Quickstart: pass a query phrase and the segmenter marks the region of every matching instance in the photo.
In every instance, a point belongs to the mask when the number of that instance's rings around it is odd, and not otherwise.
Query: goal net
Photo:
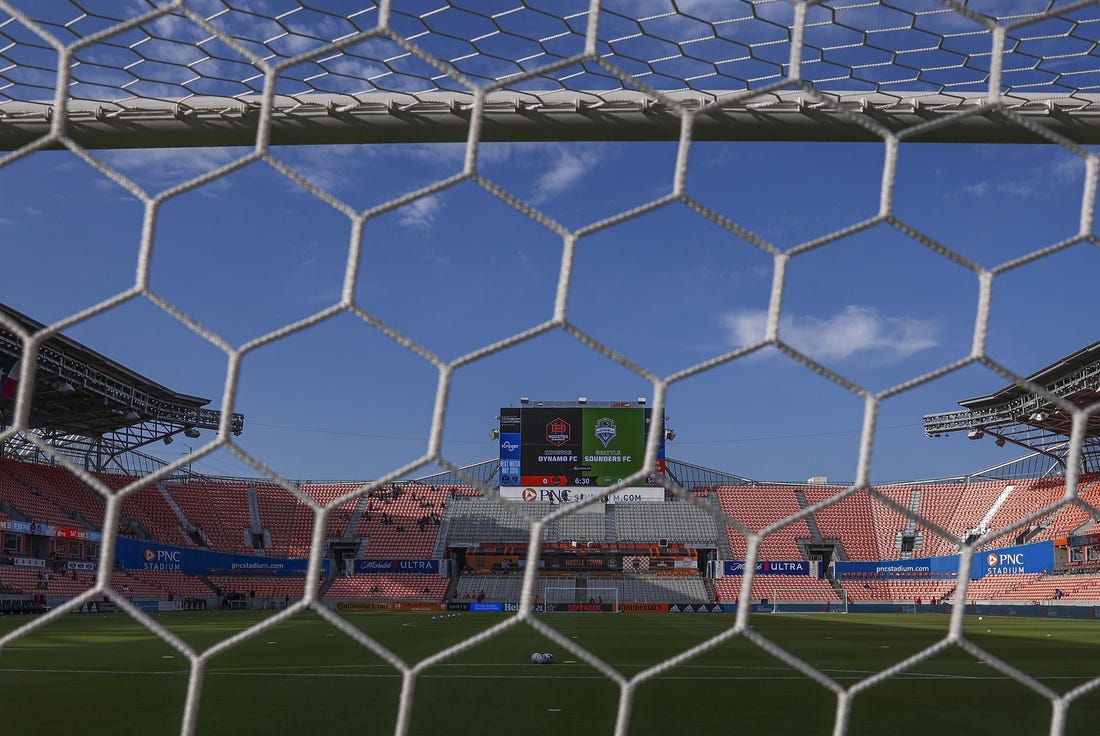
[[[849,613],[849,599],[846,591],[826,591],[819,588],[805,588],[789,587],[774,590],[770,602],[772,613]]]
[[[591,384],[638,387],[659,413],[674,392],[725,416],[770,416],[774,438],[815,437],[829,459],[844,456],[861,493],[889,474],[871,472],[903,420],[882,421],[901,396],[974,367],[1037,395],[1027,364],[1004,366],[989,343],[994,287],[1083,246],[1095,257],[1094,207],[1100,158],[1085,146],[1100,143],[1096,2],[921,0],[822,0],[502,2],[231,2],[227,0],[0,2],[0,224],[5,242],[31,244],[5,263],[5,293],[44,294],[50,315],[0,345],[4,442],[28,434],[27,449],[60,458],[45,442],[70,440],[64,422],[36,428],[32,416],[34,362],[7,360],[51,335],[125,313],[134,301],[180,330],[180,338],[143,324],[127,334],[161,340],[141,357],[214,353],[220,365],[205,364],[229,406],[289,376],[333,398],[298,393],[313,415],[353,407],[346,431],[308,430],[314,435],[355,437],[338,455],[358,459],[366,444],[385,446],[371,473],[388,483],[431,465],[458,472],[450,442],[471,383],[512,391],[526,366],[568,365],[536,375],[562,390],[579,389],[562,375],[591,377],[557,349],[566,343],[617,371]],[[325,527],[357,500],[328,495],[310,502],[319,523],[306,541],[312,566],[301,598],[286,616],[310,609],[385,661],[402,681],[393,732],[408,735],[422,668],[346,622],[321,603]],[[204,678],[211,654],[262,641],[269,624],[256,622],[204,651],[122,599],[119,607],[187,660],[180,733],[193,735],[204,700],[222,684]],[[847,733],[857,696],[898,672],[889,666],[850,687],[753,631],[743,605],[731,631],[821,685],[837,703],[813,729]],[[1071,265],[1000,290],[999,321],[1012,326],[1004,354],[1073,320],[1060,313],[1030,327],[1016,297],[1048,283],[1042,302],[1096,289],[1071,279],[1095,272]],[[0,636],[0,653],[89,600],[109,596],[120,509],[137,488],[115,493],[85,472],[106,520],[94,590]],[[916,147],[945,143],[1029,143],[1054,159],[1010,176],[997,166],[1009,158],[990,154],[963,172],[925,168]],[[627,734],[650,671],[629,680],[575,641],[559,639],[613,683],[614,733]],[[228,421],[194,457],[225,449],[260,474],[289,486],[274,468],[291,454],[283,440],[246,452]],[[96,176],[65,201],[73,209],[99,191],[133,206],[132,222],[110,218],[94,232],[95,207],[41,214],[79,170]],[[737,371],[766,353],[822,383],[803,393],[764,390]],[[889,304],[898,273],[921,297],[892,315],[846,301],[828,313],[810,312],[826,295],[876,293]],[[323,361],[296,340],[341,319],[355,324],[362,342]],[[1072,702],[991,653],[982,661],[1053,704],[1049,733],[1062,734]],[[547,606],[604,606],[620,607],[616,587],[550,588],[540,591]],[[944,637],[906,660],[910,668],[967,638],[960,606]],[[803,606],[847,611],[847,596],[774,596],[777,613]],[[734,532],[753,551],[806,521],[792,499],[789,517],[767,534]],[[417,255],[404,280],[385,272],[437,223],[444,235]],[[376,412],[350,398],[380,387],[395,422],[361,428]],[[273,279],[274,241],[293,240],[300,272]],[[98,288],[73,296],[57,275],[81,252],[97,257],[71,281]],[[819,407],[848,412],[846,421],[809,435],[803,417]],[[425,657],[445,659],[503,633],[505,627],[478,632]],[[1065,404],[1070,459],[1081,448],[1084,408]],[[976,257],[968,247],[1020,233],[1015,253]],[[166,168],[168,146],[210,153],[176,158],[179,180],[141,179]],[[407,432],[395,419],[425,415],[414,450],[389,451]],[[874,164],[854,168],[848,147],[797,145],[805,141],[867,144]],[[298,302],[246,311],[255,298],[282,285]],[[586,261],[607,234],[626,230],[612,261]],[[916,283],[896,256],[915,252],[936,274]],[[236,185],[254,163],[277,180],[264,191]],[[238,274],[228,259],[229,243],[262,244]],[[908,375],[876,373],[875,348],[913,368]],[[442,196],[463,186],[475,193],[449,211],[458,221],[443,225]],[[228,338],[195,312],[249,321]],[[894,503],[899,528],[925,523],[920,506]],[[281,349],[282,369],[251,371],[255,356]],[[959,219],[980,212],[969,228],[944,236],[948,207]],[[364,334],[401,349],[401,358],[377,357]],[[380,174],[394,143],[420,146]],[[607,515],[607,541],[625,538],[627,521]],[[914,317],[931,303],[952,314],[934,324]],[[470,280],[509,258],[507,270],[485,286]],[[211,214],[234,190],[253,192],[251,200]],[[344,384],[325,375],[339,363],[361,371]],[[936,195],[914,214],[899,202],[922,193]],[[512,350],[505,376],[479,372]],[[450,332],[470,323],[486,328],[462,343]],[[291,212],[295,230],[259,233]],[[692,647],[693,656],[728,641],[725,633]],[[308,269],[329,250],[340,256],[326,271]],[[421,377],[419,390],[393,384],[402,372]],[[722,254],[712,259],[687,250],[705,241]],[[484,247],[462,253],[454,244],[470,234]],[[882,237],[854,256],[843,244]],[[495,300],[478,313],[466,301],[488,294]],[[951,346],[925,360],[919,350],[933,343]],[[689,304],[664,330],[654,320]],[[501,523],[485,523],[477,538],[501,534]],[[345,144],[336,152],[296,151],[321,144]],[[533,600],[541,583],[529,575],[524,599]],[[529,527],[546,536],[563,517],[555,519]],[[760,440],[727,435],[697,444]],[[44,248],[46,242],[69,242],[69,253]],[[146,450],[159,444],[153,434],[136,438]],[[764,191],[768,208],[743,203]],[[427,298],[458,283],[441,304]],[[333,477],[321,466],[297,477]],[[30,191],[42,201],[8,205]],[[46,390],[70,393],[75,387],[60,381]],[[722,535],[728,517],[710,508]],[[1020,225],[1029,204],[1038,223]],[[291,424],[274,415],[267,431]],[[21,261],[38,267],[22,278]]]

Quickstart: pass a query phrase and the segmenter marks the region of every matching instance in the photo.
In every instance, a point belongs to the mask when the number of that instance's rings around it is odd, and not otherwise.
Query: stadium
[[[675,434],[657,422],[656,472],[642,486],[622,483],[643,469],[652,415],[645,400],[560,402],[525,399],[501,410],[494,432],[501,456],[448,474],[391,482],[297,483],[292,494],[269,479],[208,477],[182,467],[151,484],[141,480],[157,462],[140,448],[219,427],[223,419],[207,400],[172,391],[59,334],[42,344],[29,423],[37,442],[17,433],[5,443],[0,528],[4,529],[4,612],[43,611],[86,596],[95,584],[106,505],[103,496],[65,467],[84,468],[110,492],[133,488],[121,501],[111,589],[143,610],[285,608],[303,598],[316,509],[343,498],[326,520],[319,599],[337,610],[515,611],[521,599],[534,521],[541,521],[534,609],[659,612],[735,610],[740,603],[758,610],[944,610],[958,601],[958,538],[976,550],[964,603],[1046,616],[1051,606],[1067,615],[1093,617],[1100,598],[1100,520],[1094,517],[1098,427],[1090,425],[1072,490],[1079,503],[1065,503],[1070,425],[1059,402],[1090,405],[1100,385],[1100,344],[1091,345],[1027,377],[1055,401],[1014,386],[960,403],[964,410],[924,417],[928,436],[958,432],[1030,449],[1026,457],[956,479],[877,486],[863,494],[823,483],[763,483],[665,458],[666,441]],[[12,414],[21,354],[17,334],[5,331],[5,416]],[[33,334],[45,326],[5,306],[6,318]],[[746,534],[770,529],[750,560]],[[245,431],[244,415],[227,417],[234,434]],[[742,588],[746,559],[756,570],[748,589]],[[64,459],[52,462],[47,447]]]
[[[1095,733],[1100,711],[1100,347],[1088,327],[1095,288],[1100,3],[1039,0],[755,0],[700,2],[382,0],[353,8],[330,0],[0,1],[0,235],[5,242],[0,303],[0,725],[26,732],[213,735],[359,731],[396,734],[741,732],[766,734]]]
[[[206,612],[252,617],[292,610],[314,585],[313,604],[341,614],[413,614],[430,620],[517,612],[662,615],[762,613],[923,614],[1095,619],[1100,599],[1100,531],[1094,509],[1096,432],[1090,427],[1077,473],[1068,472],[1069,429],[1060,403],[1089,404],[1099,382],[1100,348],[1094,344],[1026,378],[1054,396],[1049,400],[1013,386],[980,398],[961,400],[962,411],[928,415],[923,420],[929,437],[958,431],[1031,450],[1020,459],[965,477],[856,489],[824,483],[765,483],[665,458],[665,446],[676,435],[646,407],[646,400],[553,402],[524,399],[500,410],[493,432],[501,456],[445,474],[390,482],[296,483],[292,492],[268,479],[205,476],[184,465],[166,474],[141,448],[228,424],[234,434],[246,431],[245,417],[205,408],[209,401],[170,390],[60,334],[40,346],[28,430],[8,437],[0,470],[4,554],[0,561],[0,611],[15,618],[65,610],[78,624],[127,609],[178,617]],[[6,371],[3,412],[12,415],[22,355],[16,333],[0,330]],[[112,566],[101,571],[107,507],[99,486],[121,495]],[[637,475],[652,440],[656,440],[656,472],[634,486],[606,473]],[[6,306],[6,319],[33,334],[45,326]],[[319,528],[323,531],[319,570],[310,575],[310,553]],[[1067,478],[1076,477],[1076,502],[1066,503]],[[331,508],[323,528],[316,526],[317,508]],[[958,550],[974,550],[968,575]],[[554,661],[550,652],[532,655],[534,663]],[[763,530],[756,548],[748,540]]]

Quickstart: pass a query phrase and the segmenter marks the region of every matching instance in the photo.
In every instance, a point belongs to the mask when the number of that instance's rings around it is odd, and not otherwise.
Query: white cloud
[[[248,152],[246,148],[178,148],[169,149],[108,150],[96,154],[104,163],[136,181],[139,185],[166,188],[202,175],[227,164]]]
[[[552,157],[551,168],[540,175],[536,181],[535,202],[544,202],[557,196],[566,190],[581,178],[594,163],[590,157],[578,155],[580,152],[561,146],[551,146],[546,148]]]
[[[781,318],[780,339],[815,359],[845,359],[858,354],[873,354],[889,360],[899,360],[939,344],[937,336],[938,329],[932,321],[911,318],[882,316],[873,306],[849,305],[837,314],[825,318],[802,315],[789,315]],[[757,342],[764,338],[767,314],[762,311],[743,311],[725,315],[722,320],[730,333],[732,341],[739,347]]]
[[[429,231],[434,225],[439,212],[442,208],[442,203],[439,197],[435,195],[431,195],[416,200],[398,209],[398,221],[402,226],[419,231]]]

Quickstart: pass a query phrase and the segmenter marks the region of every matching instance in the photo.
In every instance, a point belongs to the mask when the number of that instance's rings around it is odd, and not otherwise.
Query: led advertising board
[[[639,407],[504,407],[500,413],[500,486],[606,488],[637,472],[643,467],[646,438],[652,418],[651,409]],[[659,474],[664,472],[664,435],[662,427],[657,452]],[[657,485],[656,478],[648,478],[643,485]]]

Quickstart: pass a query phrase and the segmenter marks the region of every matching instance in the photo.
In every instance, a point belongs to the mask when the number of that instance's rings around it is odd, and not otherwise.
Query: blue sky
[[[446,363],[551,319],[563,258],[563,237],[469,180],[366,220],[356,281],[356,304]],[[155,226],[149,288],[235,347],[339,302],[353,231],[350,219],[261,161],[163,202]],[[568,321],[606,346],[663,379],[760,339],[776,263],[770,255],[679,202],[580,237],[569,292]],[[421,357],[350,314],[342,314],[245,356],[236,407],[247,416],[240,447],[291,480],[376,478],[424,454],[439,372]],[[855,384],[880,392],[969,355],[978,298],[978,276],[885,223],[791,258],[786,275],[780,338]],[[863,399],[768,347],[672,385],[665,408],[677,435],[668,456],[752,478],[799,481],[817,475],[848,481],[855,476]],[[5,252],[3,303],[50,323],[119,293],[134,284],[144,211],[137,199],[70,152],[37,152],[0,167],[0,242]],[[899,152],[893,215],[986,269],[1062,241],[1078,231],[1085,171],[1083,160],[1058,146],[904,144]],[[878,212],[885,151],[884,144],[695,143],[689,154],[687,194],[782,252],[865,220]],[[663,197],[672,191],[677,151],[674,143],[486,143],[480,146],[478,173],[571,233]],[[498,409],[526,397],[555,400],[653,397],[652,385],[559,328],[458,369],[448,399],[443,454],[458,465],[488,459],[497,451],[488,436]],[[1099,252],[1083,243],[997,277],[986,354],[1010,371],[1025,375],[1096,339],[1091,323]],[[920,417],[1003,387],[1006,380],[981,366],[970,366],[882,403],[870,477],[882,482],[962,473],[1012,459],[1016,451],[958,437],[925,439]],[[67,329],[66,334],[169,387],[222,402],[227,356],[141,297]],[[463,144],[273,147],[272,156],[359,212],[462,171]],[[248,148],[96,151],[94,157],[153,195],[244,156]],[[220,449],[196,462],[195,469],[220,475],[254,472]],[[169,461],[212,440],[209,432],[195,442],[151,449]]]

